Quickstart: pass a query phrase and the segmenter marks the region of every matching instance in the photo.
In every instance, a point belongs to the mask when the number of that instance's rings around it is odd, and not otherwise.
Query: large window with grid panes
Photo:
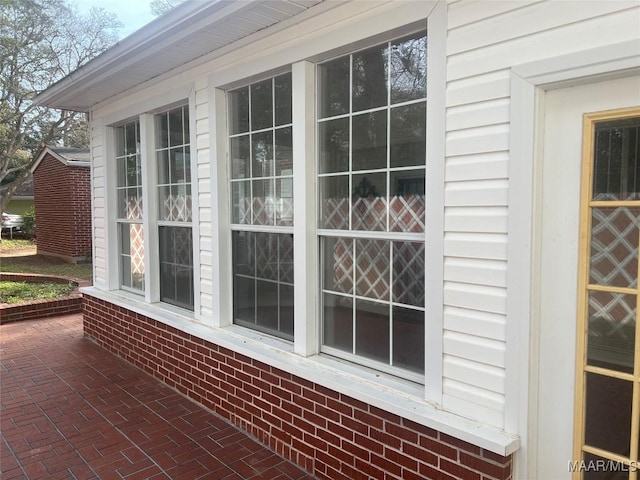
[[[319,195],[318,218],[321,270],[321,344],[323,352],[423,382],[425,343],[425,246],[426,84],[426,36],[424,32],[384,43],[321,63],[317,68],[317,133],[318,153],[317,176]]]
[[[154,120],[145,124],[149,131],[146,135],[141,132],[141,120],[137,119],[115,127],[116,197],[117,204],[119,285],[121,289],[142,294],[149,293],[149,298],[190,310],[194,308],[192,216],[190,141],[188,106],[180,106],[148,117]],[[150,274],[159,278],[159,282],[149,282]],[[157,288],[155,292],[146,292],[150,288]]]
[[[292,107],[291,74],[287,73],[228,92],[229,118],[229,148],[231,163],[230,174],[233,280],[233,317],[234,323],[292,341],[294,332],[293,237],[293,202]]]

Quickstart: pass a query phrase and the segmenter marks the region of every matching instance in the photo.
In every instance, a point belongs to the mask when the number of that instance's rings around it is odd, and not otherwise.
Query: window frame
[[[245,233],[250,235],[271,234],[277,236],[278,242],[286,235],[293,237],[292,248],[295,253],[295,218],[289,222],[278,223],[278,218],[274,208],[272,223],[262,223],[255,220],[254,204],[257,197],[253,195],[255,181],[269,181],[276,195],[278,180],[290,181],[292,190],[293,213],[295,217],[295,205],[293,188],[296,178],[296,158],[292,148],[292,172],[287,174],[277,172],[276,141],[277,132],[290,129],[292,143],[295,134],[293,112],[289,122],[277,123],[276,94],[276,82],[278,78],[288,75],[292,84],[293,75],[290,69],[225,90],[226,117],[228,129],[226,142],[228,151],[228,208],[230,239],[230,256],[232,260],[230,282],[232,313],[230,323],[288,341],[294,341],[296,326],[295,306],[293,313],[293,333],[282,332],[280,328],[281,301],[280,290],[283,285],[292,289],[295,298],[295,281],[285,281],[280,278],[280,269],[279,267],[277,280],[265,280],[256,275],[239,275],[254,282],[254,322],[236,318],[235,307],[235,295],[236,275],[233,261],[235,257],[233,236],[238,233]],[[257,285],[260,280],[277,285],[278,328],[275,330],[258,324]],[[270,127],[254,128],[253,121],[252,88],[268,81],[271,85],[271,107],[272,115]],[[271,133],[272,157],[272,165],[273,171],[266,175],[253,175],[254,157],[252,139],[254,135],[260,135],[266,133]],[[231,95],[247,88],[247,130],[233,131],[230,126],[235,113],[231,110],[236,106],[230,99]],[[250,195],[242,198],[248,198],[251,203],[249,210],[249,220],[234,222],[234,184],[248,183]],[[233,140],[244,137],[249,140],[248,149],[249,174],[234,176]],[[294,278],[296,257],[294,252],[292,264]],[[290,101],[293,110],[293,92],[291,92]]]
[[[118,253],[117,255],[107,255],[106,270],[107,289],[135,301],[142,301],[146,304],[156,306],[162,310],[193,318],[200,318],[200,283],[196,280],[200,277],[199,240],[199,207],[197,182],[193,182],[193,175],[197,168],[197,161],[194,149],[196,140],[195,127],[195,92],[191,85],[186,88],[176,89],[169,94],[150,98],[108,115],[104,120],[105,157],[109,163],[115,160],[116,128],[134,121],[140,122],[140,153],[142,173],[142,200],[145,208],[142,224],[144,235],[144,261],[145,275],[144,279],[145,291],[138,291],[122,286],[120,281],[121,267],[119,263],[120,242],[117,214],[117,172],[107,167],[105,178],[105,197],[107,204],[106,229],[108,233],[107,242],[108,249]],[[165,223],[158,218],[158,198],[157,170],[155,154],[155,127],[154,118],[156,114],[161,114],[178,107],[185,107],[189,117],[190,172],[191,176],[192,220],[188,225],[192,232],[193,310],[169,303],[160,301],[159,227]]]
[[[114,145],[116,145],[118,137],[117,129],[124,129],[123,137],[123,142],[124,150],[122,156],[118,147],[114,147],[114,161],[116,164],[116,179],[115,186],[116,208],[115,219],[117,230],[118,284],[119,288],[137,295],[144,295],[147,288],[143,271],[143,276],[141,288],[136,288],[132,285],[125,285],[123,278],[124,274],[122,261],[125,254],[122,250],[122,241],[123,229],[126,227],[130,229],[132,225],[136,225],[142,229],[143,237],[143,269],[144,267],[144,236],[145,238],[144,223],[147,214],[144,207],[140,213],[140,217],[131,219],[121,216],[119,201],[120,199],[120,191],[129,189],[128,180],[125,178],[125,185],[120,185],[120,181],[118,178],[119,162],[123,160],[127,162],[131,154],[128,154],[126,146],[127,138],[126,129],[132,124],[136,131],[135,135],[138,142],[137,150],[135,154],[137,166],[140,170],[139,174],[140,178],[135,188],[140,190],[140,194],[137,196],[138,200],[143,202],[144,181],[142,173],[142,152],[140,123],[139,119],[131,119],[113,127]],[[128,177],[125,171],[123,176]],[[127,256],[131,258],[130,252]]]
[[[640,118],[640,107],[632,107],[583,114],[582,130],[581,187],[580,200],[578,271],[578,288],[576,330],[576,352],[574,406],[574,431],[573,460],[590,462],[586,455],[629,466],[637,464],[639,459],[640,403],[640,349],[638,345],[640,338],[639,311],[640,287],[638,280],[638,264],[635,265],[636,272],[635,284],[622,285],[613,281],[594,278],[594,272],[603,265],[594,266],[593,261],[597,253],[594,249],[593,238],[596,233],[594,229],[594,212],[609,209],[626,209],[634,210],[640,208],[640,198],[620,198],[603,196],[597,190],[597,134],[599,126],[610,122],[620,122]],[[599,379],[630,384],[629,441],[627,454],[606,449],[602,446],[589,445],[586,438],[589,434],[587,413],[589,409],[589,389],[587,380],[590,375],[593,380]],[[624,304],[630,308],[634,299],[633,347],[630,353],[632,363],[624,368],[619,362],[621,358],[604,356],[599,358],[597,340],[592,346],[590,336],[594,319],[589,316],[595,307],[592,303],[592,295],[607,295],[625,297]],[[583,472],[575,470],[571,478],[578,480],[584,477]],[[630,468],[629,479],[634,480],[638,478],[637,472]],[[611,313],[606,306],[601,309],[606,313]],[[619,307],[618,301],[613,302]]]
[[[419,232],[396,231],[391,228],[390,209],[390,181],[393,173],[398,172],[422,170],[425,176],[425,201],[426,197],[427,165],[427,153],[426,146],[428,139],[426,116],[428,109],[428,90],[421,98],[393,103],[390,86],[390,67],[386,73],[387,89],[383,105],[354,110],[354,56],[362,52],[387,45],[387,62],[391,61],[392,43],[425,34],[425,55],[428,51],[429,35],[426,28],[409,30],[327,58],[316,64],[316,76],[317,80],[315,125],[317,138],[321,137],[321,125],[336,120],[347,119],[349,126],[349,147],[347,168],[336,172],[323,172],[320,165],[321,147],[319,139],[316,150],[317,180],[319,185],[323,179],[348,175],[349,193],[347,199],[349,204],[348,225],[344,228],[331,228],[322,226],[322,201],[319,187],[317,198],[316,223],[318,243],[319,273],[318,303],[319,327],[319,351],[328,355],[421,384],[425,383],[425,375],[405,368],[392,366],[393,354],[391,344],[389,353],[390,359],[388,365],[376,360],[359,355],[353,351],[356,347],[355,326],[357,322],[357,313],[356,302],[362,301],[385,306],[390,313],[396,306],[406,308],[405,304],[399,305],[393,298],[393,264],[389,268],[389,299],[379,300],[359,295],[354,281],[350,293],[338,295],[352,300],[352,318],[353,326],[352,353],[325,344],[323,336],[324,314],[322,306],[326,295],[336,293],[327,291],[325,287],[324,239],[334,238],[352,241],[352,257],[355,273],[357,261],[357,242],[369,240],[387,242],[390,261],[392,259],[395,242],[410,243],[419,243],[423,244],[424,260],[426,267],[426,211],[424,229]],[[391,164],[391,128],[390,121],[393,109],[409,107],[415,105],[425,105],[425,161],[414,165],[394,167]],[[381,173],[386,175],[385,210],[385,230],[367,230],[354,226],[352,195],[355,187],[353,180],[354,176]],[[353,166],[354,143],[353,138],[353,119],[380,112],[384,112],[386,123],[385,167],[357,169]],[[343,113],[322,115],[322,98],[319,66],[339,59],[348,59],[349,67],[348,98],[348,111]],[[426,310],[428,306],[425,297],[423,306],[408,306],[409,309],[422,312],[426,335]],[[389,341],[393,340],[393,325],[392,314],[387,317],[389,324]],[[429,79],[429,67],[427,63],[426,70]],[[425,275],[425,295],[427,284]],[[429,86],[428,80],[426,86],[427,90]],[[424,349],[427,345],[425,340]]]
[[[188,102],[181,105],[174,105],[153,113],[153,141],[148,148],[153,150],[153,156],[148,159],[155,166],[154,173],[148,180],[154,187],[148,191],[152,196],[151,200],[156,208],[154,217],[150,218],[151,227],[154,231],[154,235],[157,244],[152,247],[158,256],[153,258],[157,261],[155,278],[161,279],[161,239],[160,231],[164,228],[189,228],[191,232],[191,268],[192,283],[191,287],[192,303],[191,308],[175,300],[173,301],[162,300],[162,284],[158,282],[157,290],[158,302],[186,310],[191,311],[195,308],[195,269],[193,225],[194,200],[193,181],[192,143],[191,130],[191,114]],[[185,179],[181,182],[160,183],[158,173],[158,153],[165,150],[169,152],[173,146],[168,143],[166,147],[158,147],[158,120],[162,115],[166,115],[180,108],[183,112],[182,119],[182,130],[183,142],[179,147],[184,148],[189,148],[189,182]],[[167,187],[171,188],[175,185],[182,185],[191,192],[191,221],[181,220],[171,220],[161,219],[161,215],[159,203],[161,199],[160,190]],[[189,118],[188,128],[189,136],[185,139],[185,128],[184,115],[185,111]],[[171,139],[171,130],[169,118],[167,121],[167,134]],[[167,161],[169,165],[171,163],[169,155]],[[185,192],[185,200],[187,197]]]
[[[434,267],[425,274],[425,285],[443,285],[444,213],[444,145],[445,99],[443,94],[445,86],[445,41],[446,31],[443,27],[446,15],[446,9],[437,8],[421,21],[409,23],[404,26],[330,49],[309,59],[295,62],[287,66],[248,75],[237,72],[235,77],[210,74],[210,123],[212,130],[211,150],[212,168],[212,188],[217,190],[213,202],[216,214],[213,222],[212,253],[219,258],[214,262],[213,282],[222,287],[213,293],[213,317],[210,324],[215,327],[229,327],[241,334],[253,335],[242,327],[233,324],[233,289],[227,285],[232,277],[231,246],[231,228],[228,159],[221,163],[217,159],[229,156],[227,91],[290,69],[292,73],[293,123],[297,128],[293,138],[294,162],[294,236],[295,266],[294,283],[296,287],[294,304],[295,326],[293,352],[306,358],[320,354],[319,256],[317,218],[318,197],[317,192],[317,152],[316,143],[317,115],[316,66],[320,62],[385,42],[427,30],[427,53],[429,60],[429,80],[427,84],[427,96],[431,103],[427,111],[426,134],[427,138],[426,157],[434,159],[425,169],[427,203],[424,222],[433,226],[430,232],[440,232],[429,236],[424,233],[412,234],[425,244],[425,263]],[[438,404],[442,403],[442,342],[425,342],[425,372],[411,379],[409,383],[422,385],[425,398]],[[425,338],[443,338],[443,290],[439,288],[426,289],[425,304],[430,306],[429,321],[425,322]],[[399,380],[398,371],[378,371]],[[355,365],[364,372],[369,367]]]

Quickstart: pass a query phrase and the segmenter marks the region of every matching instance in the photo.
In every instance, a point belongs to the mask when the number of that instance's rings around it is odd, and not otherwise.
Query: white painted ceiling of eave
[[[64,90],[46,103],[51,107],[81,111],[88,111],[90,107],[144,83],[150,80],[264,29],[291,18],[326,0],[252,0],[251,7],[239,12],[232,17],[206,26],[170,43],[159,51],[146,56],[144,52],[137,53],[129,60],[109,65],[108,70],[103,70],[91,81],[87,80]],[[164,40],[160,34],[158,41]]]

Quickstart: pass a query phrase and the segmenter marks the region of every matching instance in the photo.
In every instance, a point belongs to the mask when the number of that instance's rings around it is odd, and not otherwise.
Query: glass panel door
[[[614,479],[637,480],[639,467],[640,403],[640,329],[638,325],[638,301],[640,294],[638,282],[640,230],[640,109],[636,108],[584,115],[583,172],[580,247],[580,279],[578,317],[578,358],[576,392],[576,442],[574,460],[571,466],[576,479]]]

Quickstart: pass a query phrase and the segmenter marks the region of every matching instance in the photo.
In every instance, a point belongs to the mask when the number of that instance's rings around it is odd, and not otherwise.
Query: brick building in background
[[[32,168],[34,183],[34,199],[36,215],[37,254],[59,257],[73,263],[82,263],[91,258],[92,246],[89,149],[46,147]]]

